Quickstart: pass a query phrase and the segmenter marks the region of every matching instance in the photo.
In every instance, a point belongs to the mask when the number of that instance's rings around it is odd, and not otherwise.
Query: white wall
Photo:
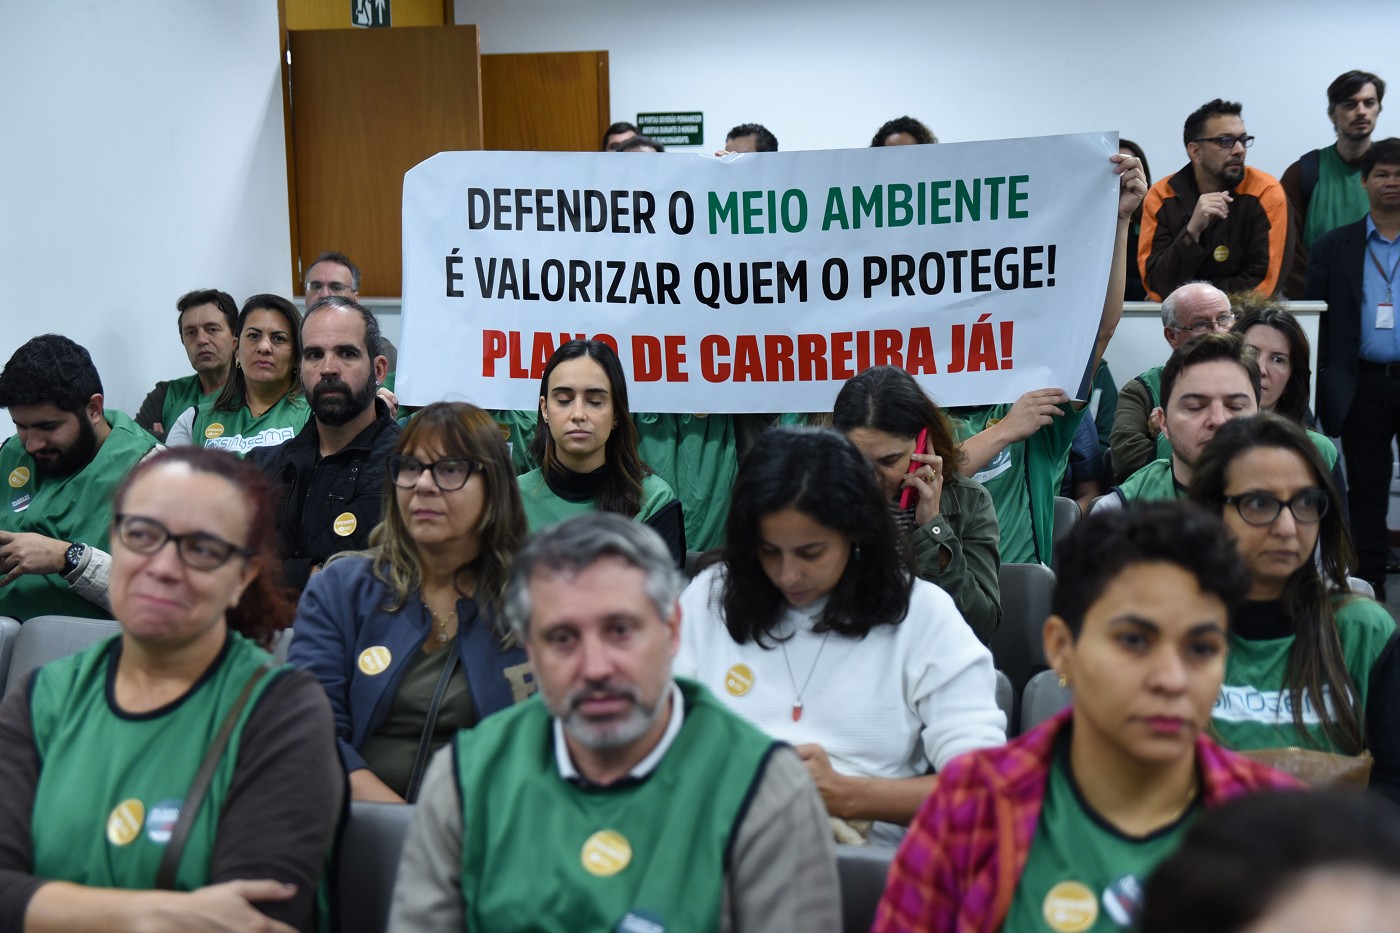
[[[102,376],[110,404],[132,412],[156,380],[190,370],[177,336],[175,299],[194,287],[220,287],[241,300],[254,292],[290,293],[286,172],[275,0],[124,0],[120,3],[49,0],[33,3],[5,0],[0,36],[4,91],[0,101],[0,364],[32,335],[62,331],[89,349]],[[13,428],[0,410],[0,439]]]

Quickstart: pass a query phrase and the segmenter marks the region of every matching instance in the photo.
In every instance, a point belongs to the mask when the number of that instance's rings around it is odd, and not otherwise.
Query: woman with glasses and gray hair
[[[485,716],[524,699],[535,689],[525,654],[500,612],[513,554],[526,538],[526,520],[509,453],[497,425],[483,410],[467,403],[435,403],[424,408],[402,431],[389,462],[389,487],[382,521],[372,534],[370,552],[338,555],[310,580],[298,608],[289,660],[313,672],[324,686],[334,711],[341,758],[349,777],[352,799],[412,803],[429,757],[459,729],[471,727]]]
[[[275,661],[264,649],[291,620],[293,608],[281,583],[273,500],[265,475],[229,453],[188,447],[161,452],[136,466],[115,494],[110,599],[121,634],[37,669],[6,695],[0,721],[0,929],[32,931],[95,929],[314,931],[316,893],[341,811],[344,781],[335,761],[331,710],[313,677]]]
[[[1337,492],[1318,448],[1298,424],[1279,415],[1264,413],[1227,422],[1206,446],[1195,468],[1190,499],[1220,515],[1251,578],[1248,600],[1231,624],[1225,680],[1213,713],[1212,730],[1226,747],[1252,752],[1318,783],[1339,778],[1364,784],[1369,769],[1369,785],[1400,803],[1400,650],[1395,623],[1385,606],[1348,590],[1348,574],[1355,561]]]

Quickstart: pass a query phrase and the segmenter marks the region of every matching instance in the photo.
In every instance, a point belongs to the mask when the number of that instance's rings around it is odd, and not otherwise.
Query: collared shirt
[[[1376,329],[1377,308],[1382,302],[1393,303],[1400,297],[1400,275],[1395,271],[1400,261],[1400,236],[1388,241],[1380,234],[1370,214],[1366,218],[1366,254],[1362,258],[1363,271],[1361,313],[1361,358],[1371,362],[1384,363],[1400,361],[1400,328]],[[1391,284],[1387,285],[1386,276],[1391,277]]]
[[[684,699],[679,686],[672,681],[670,689],[671,715],[666,728],[656,746],[624,776],[608,785],[598,785],[581,775],[573,761],[567,745],[564,728],[558,717],[554,718],[552,725],[556,763],[562,780],[584,787],[593,788],[629,785],[643,780],[655,770],[679,733],[684,720]]]

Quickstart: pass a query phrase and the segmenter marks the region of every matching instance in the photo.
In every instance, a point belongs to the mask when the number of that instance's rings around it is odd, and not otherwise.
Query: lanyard
[[[1372,246],[1368,241],[1367,246],[1367,253],[1386,285],[1386,303],[1391,303],[1393,288],[1393,282],[1397,272],[1400,268],[1400,258],[1397,258],[1388,275],[1373,250]]]

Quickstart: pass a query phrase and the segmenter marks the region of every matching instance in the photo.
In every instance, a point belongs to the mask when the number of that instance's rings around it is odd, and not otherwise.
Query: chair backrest
[[[1015,690],[1008,676],[999,669],[996,673],[996,703],[1006,716],[1006,732],[1008,736],[1014,735],[1016,695]]]
[[[383,933],[387,928],[394,886],[405,839],[415,809],[412,805],[353,801],[350,816],[342,833],[336,858],[336,899],[341,933]]]
[[[894,849],[875,846],[837,845],[837,862],[842,903],[843,929],[846,933],[866,933],[872,926],[879,902],[883,894],[889,867],[895,853]]]
[[[1021,709],[1021,732],[1028,731],[1045,720],[1050,718],[1070,704],[1072,697],[1070,689],[1059,685],[1057,674],[1050,669],[1039,673],[1031,678],[1022,694]]]
[[[15,643],[21,628],[20,621],[10,617],[0,617],[0,692],[2,692],[7,678]]]
[[[1076,500],[1067,497],[1055,496],[1053,504],[1053,544],[1057,548],[1062,540],[1075,526],[1082,516],[1081,508]]]
[[[4,683],[5,692],[16,689],[30,672],[46,663],[74,654],[91,645],[120,633],[120,624],[114,620],[93,619],[65,616],[51,615],[31,618],[22,624],[15,640],[8,673]]]
[[[1002,563],[999,572],[1000,597],[1003,614],[1002,622],[993,633],[989,643],[996,667],[1006,673],[1017,690],[1023,692],[1027,683],[1036,672],[1046,667],[1042,636],[1043,624],[1050,613],[1055,577],[1050,569],[1040,564]]]

